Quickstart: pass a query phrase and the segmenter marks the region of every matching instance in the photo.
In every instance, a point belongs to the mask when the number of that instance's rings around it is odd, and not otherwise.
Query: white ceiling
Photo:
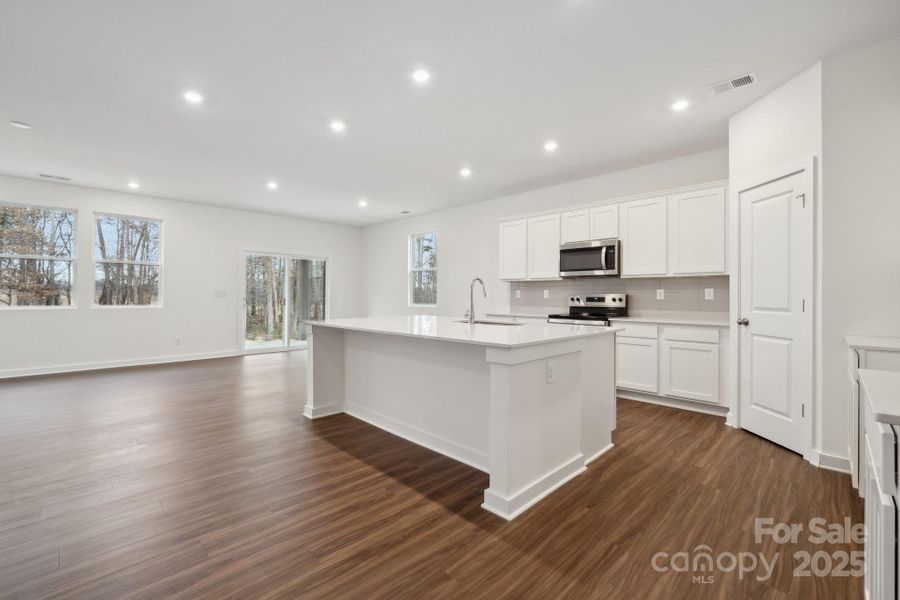
[[[367,224],[466,203],[727,144],[727,117],[825,56],[900,33],[900,3],[896,0],[285,0],[172,0],[148,2],[45,0],[0,0],[0,172],[28,177],[44,172],[71,177],[72,184],[127,191],[128,180],[140,180],[142,194],[353,224]],[[752,71],[760,78],[753,86],[714,97],[707,84]],[[434,75],[428,87],[413,86],[408,75],[416,66],[427,66]],[[207,98],[203,107],[189,107],[180,96],[192,88]],[[682,96],[693,103],[685,113],[673,115],[669,104]],[[327,126],[332,117],[346,121],[348,130],[337,136]],[[561,149],[551,157],[541,147],[548,138],[558,139]],[[28,132],[5,124],[10,119],[32,124]],[[463,165],[475,172],[467,181],[457,175]],[[280,182],[277,192],[265,189],[270,179]],[[356,207],[361,195],[370,201],[366,209]]]

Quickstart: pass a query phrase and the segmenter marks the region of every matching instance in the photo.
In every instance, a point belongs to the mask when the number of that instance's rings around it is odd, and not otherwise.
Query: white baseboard
[[[823,452],[817,452],[817,460],[809,461],[819,467],[843,473],[851,474],[851,466],[849,458],[835,455],[828,454]]]
[[[579,454],[513,496],[506,498],[489,488],[485,490],[483,508],[507,520],[511,520],[518,516],[560,487],[575,477],[586,471],[584,455]]]
[[[314,419],[339,414],[345,411],[343,404],[333,403],[333,404],[311,407],[304,404],[303,415],[310,419]]]
[[[674,398],[659,396],[654,394],[625,390],[617,388],[616,393],[617,397],[630,400],[634,400],[663,406],[707,414],[721,417],[725,417],[729,411],[728,406],[717,405]]]
[[[351,403],[346,403],[343,411],[350,415],[407,440],[449,457],[484,472],[489,472],[489,458],[487,454],[434,435],[416,427],[408,425],[364,407]]]
[[[585,466],[589,464],[599,458],[614,447],[614,443],[610,443],[592,456],[584,460],[584,464]]]
[[[2,370],[0,374],[1,379],[47,375],[86,371],[101,370],[118,368],[203,360],[228,357],[241,356],[241,352],[232,350],[223,352],[200,353],[147,358],[72,364],[46,367]]]

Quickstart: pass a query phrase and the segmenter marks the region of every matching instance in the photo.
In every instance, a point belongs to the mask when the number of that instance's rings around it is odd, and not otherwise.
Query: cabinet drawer
[[[865,458],[872,461],[871,467],[878,478],[882,492],[889,495],[897,494],[896,468],[897,454],[897,446],[895,434],[891,426],[874,420],[870,404],[863,390],[860,400],[864,407],[865,440],[870,452]]]
[[[663,340],[672,341],[696,342],[705,343],[719,343],[719,333],[718,329],[710,327],[686,327],[664,326],[662,333]]]
[[[656,339],[658,336],[658,325],[653,325],[623,322],[616,322],[614,326],[623,328],[624,329],[616,334],[620,337],[626,337],[639,338]]]

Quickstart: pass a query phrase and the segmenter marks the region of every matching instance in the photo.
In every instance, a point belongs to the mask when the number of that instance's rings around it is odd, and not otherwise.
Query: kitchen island
[[[341,319],[305,323],[309,340],[305,416],[312,419],[343,412],[488,473],[491,478],[482,507],[504,518],[512,519],[585,470],[587,464],[612,447],[611,433],[615,427],[615,328],[541,323],[469,324],[448,317],[421,316]]]

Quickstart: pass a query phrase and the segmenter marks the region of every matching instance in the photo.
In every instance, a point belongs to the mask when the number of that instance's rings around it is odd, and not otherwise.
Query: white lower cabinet
[[[725,357],[727,331],[714,326],[659,325],[624,321],[613,321],[613,326],[625,328],[617,334],[617,388],[650,393],[661,396],[722,405],[726,380],[727,361]]]
[[[660,373],[661,377],[661,393],[665,395],[713,403],[719,403],[719,381],[720,365],[718,344],[671,341],[661,341]]]
[[[864,553],[865,567],[864,589],[866,598],[870,600],[896,600],[897,596],[897,505],[896,501],[897,489],[897,437],[896,428],[876,421],[864,384],[860,389],[860,403],[862,407],[863,433],[861,449],[865,457],[864,468],[860,474],[859,486],[865,497],[864,505],[865,539]]]
[[[616,345],[617,370],[616,387],[654,393],[658,392],[658,343],[657,339],[617,336]]]

